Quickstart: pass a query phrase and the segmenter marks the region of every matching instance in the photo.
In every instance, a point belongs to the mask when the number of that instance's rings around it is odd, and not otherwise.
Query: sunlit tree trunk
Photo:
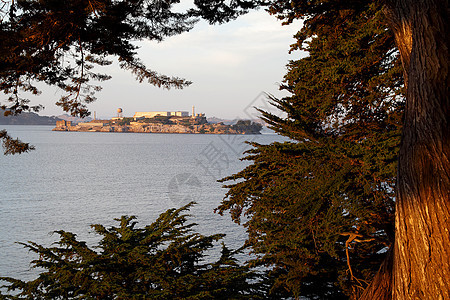
[[[386,11],[396,38],[396,42],[401,54],[407,88],[407,97],[404,126],[398,164],[397,193],[395,231],[395,243],[389,257],[372,284],[364,293],[362,299],[450,299],[450,202],[449,197],[450,181],[449,118],[450,114],[449,93],[449,58],[448,54],[449,26],[449,9],[447,0],[392,0],[388,5]]]

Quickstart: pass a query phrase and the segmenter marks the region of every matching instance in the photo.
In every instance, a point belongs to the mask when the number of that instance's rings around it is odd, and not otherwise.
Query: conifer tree
[[[138,228],[134,217],[123,216],[116,220],[120,225],[107,228],[102,225],[92,225],[94,231],[102,237],[97,247],[91,248],[84,242],[78,240],[75,234],[64,231],[55,231],[61,237],[54,247],[45,247],[34,242],[22,243],[26,248],[40,256],[32,262],[33,267],[43,269],[38,278],[27,282],[12,278],[0,278],[10,284],[2,287],[15,292],[0,296],[9,299],[237,299],[258,298],[259,292],[250,281],[254,276],[247,267],[239,266],[234,256],[237,251],[229,249],[223,244],[221,255],[216,261],[207,262],[206,251],[213,247],[214,243],[223,238],[222,234],[205,236],[193,231],[194,223],[186,224],[187,216],[183,213],[193,204],[189,204],[179,209],[171,209],[161,214],[155,222],[142,228]]]
[[[302,86],[297,87],[296,79],[305,75],[302,62],[296,69],[292,66],[286,82],[299,97],[292,97],[292,102],[274,99],[276,105],[289,114],[288,121],[265,115],[275,129],[301,143],[317,142],[311,149],[305,148],[299,153],[289,150],[294,158],[310,157],[317,147],[332,159],[346,158],[358,173],[348,175],[343,168],[320,170],[329,160],[308,168],[323,175],[324,180],[333,173],[365,187],[360,192],[345,194],[353,184],[346,184],[337,188],[340,192],[325,196],[335,208],[335,198],[345,199],[346,206],[353,206],[354,200],[368,197],[369,211],[392,211],[392,169],[391,152],[385,149],[396,149],[395,135],[402,103],[395,95],[400,81],[389,75],[395,60],[393,51],[388,55],[381,49],[369,49],[391,29],[401,59],[406,92],[406,101],[395,196],[396,215],[394,244],[378,273],[363,295],[363,299],[414,299],[434,296],[445,299],[450,297],[450,223],[449,197],[450,183],[450,134],[448,117],[450,117],[448,51],[450,9],[446,0],[314,1],[294,0],[268,1],[215,0],[206,2],[194,1],[198,8],[190,12],[190,16],[200,16],[213,22],[227,21],[258,5],[270,7],[271,12],[288,22],[298,18],[304,19],[305,27],[298,36],[300,45],[307,41],[307,47],[320,47],[313,42],[322,42],[323,46],[336,47],[336,51],[318,61],[311,57],[312,70],[319,73],[306,74],[313,79],[323,79],[322,85]],[[66,73],[52,67],[58,64],[59,53],[72,49],[62,47],[69,38],[75,51],[87,48],[79,47],[78,30],[86,24],[97,24],[102,31],[92,49],[99,49],[100,53],[92,52],[95,61],[102,57],[103,34],[109,31],[119,33],[142,32],[151,37],[152,20],[161,20],[172,15],[168,6],[178,1],[68,1],[82,5],[71,11],[67,1],[11,1],[26,4],[19,11],[10,10],[1,21],[0,38],[18,47],[0,46],[2,78],[8,79],[1,89],[12,93],[12,104],[6,107],[12,112],[30,108],[26,102],[15,96],[15,86],[33,92],[37,91],[27,80],[17,81],[13,71],[25,69],[25,76],[55,84],[59,82],[78,97],[77,86],[84,84],[86,78],[69,68]],[[379,80],[365,80],[365,75],[347,69],[343,61],[354,67],[367,54],[344,46],[333,43],[323,34],[346,37],[351,36],[344,29],[353,25],[370,7],[382,8],[388,27],[380,26],[384,31],[374,35],[368,41],[358,40],[370,51],[381,51],[380,59],[372,62],[373,67],[380,70]],[[236,219],[259,195],[276,187],[266,177],[260,182],[254,182],[255,196],[251,188],[243,189],[250,197],[233,198],[230,191],[230,201],[225,201],[220,210],[231,209]],[[358,283],[345,291],[345,284],[340,284],[337,292],[332,284],[325,284],[328,293],[359,294],[350,290],[364,286],[353,273],[348,245],[357,240],[364,241],[352,231],[348,236],[345,255],[351,280]],[[362,210],[350,211],[346,207],[341,211],[366,229],[368,234],[377,228],[384,228],[385,220],[378,224],[373,221],[361,222]],[[153,78],[154,73],[145,71],[141,64],[125,59],[125,66],[135,71],[139,78]],[[319,271],[310,272],[311,261],[295,263],[290,264],[305,271],[288,280],[292,282],[307,274],[320,275]],[[319,66],[334,55],[337,68],[326,77]],[[315,93],[335,100],[303,105],[302,95],[314,98]],[[39,14],[24,15],[25,26],[12,26],[17,14],[30,8]],[[257,164],[264,174],[269,174],[267,167],[280,168],[267,157]],[[61,104],[71,106],[68,111],[85,113],[83,104],[62,100]],[[304,172],[304,165],[290,171],[299,179],[318,178]],[[113,49],[112,54],[122,58],[115,38],[106,47]],[[244,179],[256,177],[256,170],[247,169],[248,173],[235,176]],[[380,231],[383,240],[389,240],[390,230],[386,228]],[[129,55],[134,51],[126,39],[122,45]],[[293,284],[291,290],[315,287],[308,283],[302,287]],[[93,21],[85,15],[100,17],[105,23]],[[314,184],[311,196],[323,193]],[[339,244],[325,239],[328,254],[332,253],[327,246]],[[73,16],[74,11],[82,16],[78,24]],[[102,15],[103,3],[108,8],[115,8]],[[367,22],[359,22],[362,29],[373,19],[368,17]],[[371,142],[380,142],[372,145],[380,152],[370,152]],[[361,70],[371,71],[370,65],[363,64]],[[8,64],[8,59],[17,60],[22,64]],[[311,232],[312,241],[316,250],[315,233]],[[264,227],[257,229],[264,239]],[[65,20],[62,12],[68,13],[67,26]],[[111,27],[119,21],[118,31]],[[380,99],[370,99],[372,92]],[[126,15],[136,9],[139,14]],[[121,8],[127,17],[121,19]],[[26,69],[27,63],[37,68]],[[327,277],[333,282],[334,272]],[[356,154],[365,159],[354,160]],[[265,245],[263,251],[274,250]],[[371,105],[365,106],[366,96]],[[45,5],[56,9],[47,11]],[[254,213],[250,209],[246,211],[250,216]],[[70,10],[58,10],[61,6]],[[335,165],[345,167],[344,162]],[[301,216],[295,220],[305,221]]]
[[[165,37],[181,33],[191,29],[196,20],[186,13],[177,13],[172,11],[173,5],[180,2],[176,0],[169,1],[131,0],[119,1],[91,0],[57,1],[49,0],[39,1],[31,0],[7,1],[1,10],[2,16],[0,24],[0,75],[2,79],[0,90],[9,95],[9,103],[3,103],[1,109],[13,114],[29,110],[39,110],[40,106],[29,106],[29,100],[21,98],[21,91],[40,93],[34,83],[39,81],[61,88],[66,94],[57,102],[65,111],[82,117],[88,115],[86,104],[95,100],[93,93],[101,87],[92,84],[91,81],[103,81],[109,79],[109,75],[97,73],[92,67],[111,64],[110,58],[117,57],[120,67],[131,71],[140,82],[145,80],[154,85],[166,88],[174,87],[181,88],[191,83],[179,78],[161,75],[147,68],[136,55],[136,46],[131,42],[144,39],[161,41]]]
[[[264,5],[269,5],[272,12],[288,22],[298,18],[303,19],[307,30],[312,31],[312,39],[330,25],[335,26],[336,31],[346,35],[340,29],[348,23],[352,23],[356,12],[362,12],[366,6],[373,4],[382,7],[385,21],[395,37],[395,43],[401,58],[405,86],[406,102],[395,189],[395,235],[394,244],[373,281],[363,294],[361,299],[425,299],[431,297],[441,299],[450,298],[450,211],[450,140],[449,121],[450,111],[449,90],[450,82],[448,53],[450,8],[447,0],[326,1],[282,0],[284,1],[262,1]],[[315,115],[318,111],[312,110],[300,117],[303,124],[308,127],[308,114]],[[361,82],[357,77],[354,86],[356,90]],[[334,89],[334,85],[327,85],[326,89]],[[340,24],[334,22],[335,18],[341,20]],[[343,109],[359,108],[357,105]],[[222,4],[229,1],[224,1],[216,1]],[[362,108],[369,111],[373,108]]]
[[[18,114],[24,111],[38,111],[42,109],[42,105],[31,105],[29,100],[23,96],[24,92],[35,94],[41,93],[35,84],[39,82],[60,88],[64,94],[56,103],[65,111],[73,115],[84,117],[90,114],[86,105],[96,100],[95,93],[101,89],[99,83],[110,78],[109,74],[103,74],[98,71],[99,67],[111,64],[113,57],[117,59],[120,67],[133,73],[139,82],[146,81],[153,85],[164,88],[184,88],[192,82],[179,78],[162,75],[146,67],[136,54],[137,46],[132,42],[145,39],[160,41],[164,38],[190,30],[196,21],[189,13],[173,12],[173,7],[179,0],[162,1],[158,0],[75,0],[68,1],[41,0],[0,1],[0,90],[8,96],[8,100],[0,102],[0,112],[5,115]],[[5,153],[21,153],[24,148],[31,150],[26,143],[9,144],[6,135],[1,137],[4,142]]]
[[[228,185],[229,191],[219,210],[220,214],[229,209],[234,220],[239,222],[243,214],[249,219],[244,223],[249,233],[248,243],[259,257],[252,263],[274,268],[267,276],[274,279],[272,292],[287,296],[306,296],[312,298],[357,298],[372,280],[393,241],[394,185],[404,100],[401,91],[403,84],[399,60],[392,33],[387,28],[380,5],[372,3],[337,15],[325,15],[305,23],[305,27],[296,36],[297,41],[292,50],[306,50],[310,54],[306,58],[290,62],[282,88],[290,92],[292,96],[281,99],[272,98],[274,105],[287,114],[285,119],[262,111],[264,118],[276,132],[294,140],[290,142],[255,146],[246,159],[254,162],[243,171],[224,180],[239,180],[236,184]]]

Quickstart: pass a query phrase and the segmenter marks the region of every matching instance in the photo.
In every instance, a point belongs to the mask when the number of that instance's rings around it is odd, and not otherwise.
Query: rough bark
[[[392,295],[393,273],[392,274],[393,266],[393,248],[391,248],[385,260],[381,266],[380,269],[369,286],[366,289],[360,298],[360,299],[381,300],[388,300],[392,299]]]
[[[372,299],[380,284],[379,276],[383,275],[384,280],[391,280],[391,284],[383,283],[387,286],[392,286],[392,290],[387,289],[384,296],[376,299],[450,299],[450,202],[449,198],[450,180],[449,118],[450,114],[449,93],[450,84],[448,70],[449,11],[448,0],[393,0],[388,4],[387,15],[391,22],[396,38],[396,42],[401,54],[407,86],[407,96],[404,125],[398,163],[396,214],[392,269],[382,269],[374,282],[364,293],[362,299]]]

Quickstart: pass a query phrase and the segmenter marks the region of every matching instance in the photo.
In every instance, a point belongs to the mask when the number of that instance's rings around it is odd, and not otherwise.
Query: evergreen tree
[[[92,225],[96,233],[103,237],[96,248],[88,248],[85,242],[77,240],[75,233],[56,231],[60,238],[56,245],[48,248],[34,242],[22,243],[27,248],[40,256],[32,262],[33,267],[45,269],[37,279],[26,282],[11,278],[0,278],[0,280],[6,281],[10,284],[2,287],[17,293],[2,296],[8,299],[235,299],[258,298],[258,292],[249,281],[254,276],[247,267],[239,266],[234,256],[237,251],[232,251],[223,244],[220,258],[213,262],[206,262],[207,257],[205,251],[211,248],[213,244],[223,238],[222,234],[204,236],[193,231],[194,224],[185,224],[187,216],[182,213],[193,204],[189,204],[179,209],[171,209],[161,214],[155,222],[142,228],[138,228],[134,217],[123,216],[116,220],[120,225],[107,228],[102,225]]]
[[[30,101],[22,96],[23,92],[39,94],[36,83],[40,82],[60,88],[64,93],[57,103],[65,112],[82,117],[90,115],[85,105],[95,101],[95,92],[102,88],[97,84],[111,77],[107,74],[101,74],[94,67],[110,65],[114,56],[119,62],[120,67],[133,73],[140,82],[146,81],[156,86],[166,88],[181,88],[188,86],[191,82],[179,78],[162,75],[146,67],[136,55],[136,46],[131,42],[145,39],[161,41],[165,37],[181,33],[190,30],[196,21],[189,13],[173,12],[173,5],[179,3],[179,0],[65,0],[61,1],[49,0],[21,0],[17,1],[2,1],[0,5],[0,91],[9,96],[6,102],[0,102],[0,111],[5,115],[18,114],[24,111],[40,111],[41,105],[30,106]],[[8,143],[6,135],[0,137],[4,142],[4,148],[7,153],[21,153],[24,148],[32,150],[18,140],[15,144]]]
[[[4,155],[17,154],[28,152],[32,150],[34,150],[34,146],[33,146],[28,143],[21,142],[20,140],[12,138],[13,137],[9,136],[6,130],[1,130],[0,133],[0,140],[2,140],[2,144],[4,151]]]
[[[383,8],[385,19],[388,23],[401,57],[406,93],[406,102],[396,186],[395,239],[388,256],[377,275],[363,295],[363,299],[409,299],[426,298],[431,295],[445,299],[450,297],[450,261],[449,210],[450,170],[449,121],[450,112],[448,60],[449,8],[446,0],[314,1],[294,0],[266,1],[215,0],[206,2],[194,1],[199,8],[190,12],[190,16],[200,16],[213,22],[227,21],[258,5],[269,5],[271,11],[287,22],[300,17],[305,20],[305,27],[299,35],[299,43],[307,42],[308,48],[321,39],[325,47],[329,41],[323,33],[348,36],[343,29],[350,25],[372,5]],[[131,68],[140,79],[148,78],[157,84],[184,83],[176,80],[161,80],[137,61],[131,45],[126,38],[152,37],[153,28],[163,28],[162,34],[176,33],[163,25],[175,23],[154,20],[177,20],[179,16],[186,26],[174,27],[175,31],[189,28],[190,20],[184,15],[172,14],[169,8],[174,1],[23,1],[12,1],[12,9],[2,17],[0,36],[3,41],[9,41],[0,45],[2,90],[12,94],[12,104],[3,106],[12,112],[30,109],[26,101],[16,96],[16,86],[32,92],[37,92],[28,79],[40,80],[66,88],[69,96],[74,95],[76,101],[87,76],[80,72],[88,61],[104,63],[103,54],[117,55],[125,68]],[[344,105],[318,99],[316,108],[275,100],[276,105],[290,113],[289,122],[265,115],[275,128],[288,136],[301,136],[300,143],[315,141],[321,146],[328,145],[331,153],[339,147],[349,148],[342,143],[360,141],[355,147],[363,147],[362,151],[371,145],[368,141],[383,141],[395,148],[395,129],[402,103],[388,91],[395,91],[399,81],[388,76],[395,57],[383,53],[372,65],[378,67],[383,60],[380,74],[386,74],[385,81],[373,81],[375,87],[379,83],[378,97],[387,91],[391,101],[386,102],[383,96],[366,108],[358,99],[370,98],[372,91],[363,97],[366,86],[370,86],[371,80],[365,81],[363,74],[341,77],[354,80],[334,85],[343,71],[352,73],[343,65],[325,79],[321,89],[317,88],[312,90],[326,97],[327,91],[341,90],[343,83],[347,86],[349,98],[342,99],[337,92],[335,99]],[[386,194],[386,203],[376,207],[389,211],[392,188],[389,173],[378,165],[361,165],[363,161],[353,160],[362,171],[357,176],[377,193],[377,188],[364,178],[364,168],[368,167],[376,181]],[[78,52],[77,65],[63,69],[58,68],[60,53]],[[220,210],[232,208],[235,217],[251,203],[242,198],[240,203],[237,199],[223,205]],[[80,42],[86,24],[95,24],[100,30],[87,45]],[[77,101],[71,102],[70,97],[61,99],[60,103],[74,113],[86,113],[83,104]],[[335,60],[337,65],[355,49],[329,43],[344,52]],[[390,160],[381,150],[380,155],[369,155],[373,160],[386,161],[389,167]],[[393,105],[378,117],[375,112],[386,103]],[[118,35],[118,39],[112,38],[110,44],[104,40],[110,30]],[[298,95],[308,95],[309,90],[307,86],[298,90]],[[388,32],[386,26],[384,31],[371,37],[375,41]],[[336,194],[352,205],[351,196]],[[375,126],[373,136],[362,125]],[[387,141],[382,133],[384,127],[391,133]],[[357,61],[367,54],[362,52],[351,58]],[[389,229],[381,230],[381,236],[389,237]],[[314,62],[314,70],[329,58],[325,57],[322,62]],[[335,153],[340,155],[351,158],[346,151]],[[268,184],[261,191],[270,190],[274,185]],[[93,51],[91,56],[84,56],[86,49]],[[299,179],[307,179],[310,173],[304,173]],[[36,14],[20,15],[23,12],[39,12]],[[249,178],[256,175],[250,173],[240,178]],[[296,71],[300,76],[304,70],[299,67]],[[373,41],[365,43],[368,51]],[[89,101],[93,98],[89,95],[83,99]],[[333,135],[339,141],[331,143]],[[82,4],[71,8],[70,3]],[[327,133],[331,139],[323,141]],[[80,20],[73,18],[80,13]],[[309,155],[310,149],[302,151]],[[313,78],[319,74],[308,74]],[[368,228],[379,228],[372,224]],[[354,220],[359,222],[360,214]],[[97,79],[106,79],[100,75]]]
[[[363,294],[362,299],[415,299],[432,297],[442,299],[450,298],[450,208],[450,172],[450,140],[449,121],[450,111],[449,90],[450,82],[448,53],[450,8],[447,0],[386,0],[375,2],[383,6],[384,16],[395,37],[395,44],[400,53],[406,90],[406,101],[396,182],[395,223],[395,240],[390,252],[370,286]],[[322,1],[277,1],[274,6],[276,11],[289,18],[305,18],[313,22],[328,17],[345,15],[348,11],[370,2],[362,1]],[[344,23],[353,20],[345,17]],[[321,27],[310,27],[315,31]]]
[[[90,80],[99,81],[108,80],[110,76],[94,72],[93,67],[111,64],[107,57],[117,57],[120,67],[131,71],[140,82],[147,80],[150,84],[167,88],[173,87],[181,88],[191,83],[182,79],[163,76],[147,68],[136,55],[136,47],[131,41],[146,39],[160,41],[165,37],[181,33],[191,29],[195,21],[188,13],[173,13],[172,8],[179,0],[164,1],[136,0],[86,0],[64,1],[45,0],[41,1],[29,0],[13,1],[2,9],[2,18],[0,24],[0,75],[2,79],[0,90],[9,95],[9,103],[4,103],[1,107],[7,114],[30,110],[39,110],[39,106],[30,107],[28,101],[20,97],[20,91],[40,93],[33,83],[40,81],[60,88],[66,92],[58,103],[65,111],[84,117],[89,114],[85,105],[95,100],[93,93],[101,87],[90,84]]]
[[[449,90],[450,82],[448,53],[450,8],[447,0],[431,0],[325,1],[284,0],[282,1],[262,1],[265,5],[269,5],[272,12],[288,22],[300,18],[304,20],[306,28],[313,32],[312,39],[330,24],[334,25],[337,32],[346,35],[341,31],[342,25],[353,22],[354,12],[372,4],[382,6],[384,17],[395,38],[395,44],[400,54],[406,91],[406,103],[396,181],[395,222],[395,237],[394,244],[373,281],[363,294],[362,299],[413,299],[433,297],[441,299],[450,298],[450,211],[449,195],[450,187],[450,140],[449,121],[450,111]],[[226,3],[226,0],[214,1],[214,5]],[[355,80],[354,85],[355,90],[359,86],[360,80]],[[339,19],[343,23],[337,24],[333,19]],[[333,85],[327,85],[327,89],[334,89]],[[314,115],[317,111],[309,111]]]
[[[394,185],[404,99],[401,93],[403,84],[398,56],[392,32],[388,30],[380,5],[370,3],[344,12],[339,15],[331,14],[308,20],[296,37],[297,41],[292,50],[302,49],[310,52],[308,57],[289,63],[283,87],[292,95],[283,99],[272,98],[274,105],[287,114],[285,119],[263,112],[264,118],[275,131],[294,140],[290,142],[256,146],[245,159],[255,162],[241,172],[224,180],[239,180],[236,184],[228,185],[229,191],[218,212],[230,211],[234,220],[238,222],[244,213],[248,219],[244,222],[249,234],[248,243],[259,257],[252,263],[274,268],[267,276],[274,280],[272,292],[292,296],[306,296],[312,299],[358,297],[373,278],[393,241]]]

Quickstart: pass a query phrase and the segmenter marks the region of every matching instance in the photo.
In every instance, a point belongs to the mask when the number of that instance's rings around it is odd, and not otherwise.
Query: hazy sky
[[[149,68],[165,75],[182,77],[193,82],[191,86],[181,90],[174,89],[164,90],[145,83],[139,84],[129,72],[122,70],[115,65],[108,67],[108,71],[114,78],[102,84],[103,90],[97,94],[97,101],[89,105],[89,109],[96,112],[98,117],[111,117],[115,115],[117,108],[121,107],[125,116],[131,116],[137,111],[163,111],[180,110],[191,111],[192,105],[196,106],[196,113],[206,113],[207,117],[216,117],[232,119],[237,117],[246,118],[254,111],[247,108],[249,106],[264,106],[264,99],[260,93],[266,92],[279,97],[287,94],[278,88],[286,71],[286,64],[291,59],[298,59],[303,53],[297,51],[289,55],[289,47],[294,41],[293,36],[300,27],[300,23],[288,26],[284,26],[272,16],[262,10],[252,12],[227,24],[211,26],[203,22],[199,23],[190,32],[168,38],[160,43],[146,41],[140,43],[139,55]],[[64,112],[54,104],[60,96],[55,89],[46,88],[43,94],[35,100],[46,107],[41,115],[58,115]]]

